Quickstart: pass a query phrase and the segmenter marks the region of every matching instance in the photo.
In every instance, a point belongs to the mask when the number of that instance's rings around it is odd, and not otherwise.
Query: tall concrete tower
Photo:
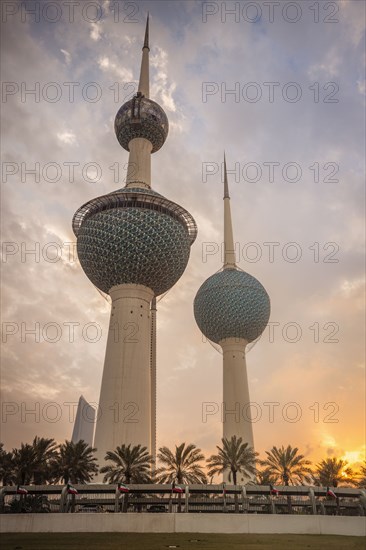
[[[155,446],[155,375],[155,297],[163,294],[177,282],[187,266],[191,246],[198,234],[194,219],[185,209],[151,189],[151,154],[162,148],[168,133],[168,119],[162,108],[149,98],[149,20],[147,19],[138,90],[137,94],[120,108],[115,119],[115,132],[120,145],[130,153],[125,187],[91,200],[78,209],[73,220],[73,229],[77,239],[78,258],[87,276],[98,289],[110,295],[112,302],[110,323],[100,396],[94,445],[98,450],[97,456],[99,464],[103,466],[105,453],[122,444],[144,445],[153,453]]]
[[[194,301],[194,313],[197,324],[204,335],[213,342],[221,346],[223,354],[223,401],[222,408],[223,438],[229,438],[233,436],[242,437],[244,442],[248,442],[249,446],[254,447],[253,433],[249,403],[250,403],[246,363],[246,346],[260,336],[267,324],[270,313],[270,301],[267,292],[258,280],[236,266],[229,194],[226,166],[226,160],[224,155],[224,263],[223,268],[205,281],[198,291]]]

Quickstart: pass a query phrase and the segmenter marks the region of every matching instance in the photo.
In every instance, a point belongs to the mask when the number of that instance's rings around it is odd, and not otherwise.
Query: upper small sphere
[[[115,132],[120,145],[129,152],[129,142],[135,138],[145,138],[153,144],[152,153],[158,151],[164,143],[168,135],[169,125],[167,117],[163,109],[155,102],[138,93],[129,101],[122,105],[117,114],[115,120]]]
[[[234,269],[226,269],[208,278],[202,285],[198,291],[194,301],[194,313],[197,324],[204,335],[213,342],[217,343],[226,338],[237,337],[252,342],[262,334],[268,322],[270,314],[270,301],[267,292],[257,279],[245,272]]]

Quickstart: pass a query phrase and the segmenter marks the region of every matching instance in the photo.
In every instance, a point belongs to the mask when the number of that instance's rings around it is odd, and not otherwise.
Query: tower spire
[[[144,44],[143,48],[147,48],[150,49],[149,46],[149,13],[148,11],[147,17],[145,33]]]
[[[234,244],[232,224],[231,213],[229,190],[227,177],[226,158],[225,151],[224,154],[224,264],[223,269],[236,269]]]
[[[147,98],[149,98],[149,50],[150,52],[149,43],[149,12],[147,16],[146,27],[145,31],[144,44],[142,50],[142,57],[140,75],[138,91]]]

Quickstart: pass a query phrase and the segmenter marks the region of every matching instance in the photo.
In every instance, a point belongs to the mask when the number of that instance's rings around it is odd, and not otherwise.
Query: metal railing
[[[327,488],[302,486],[276,486],[280,494],[273,495],[269,486],[247,485],[203,485],[185,485],[183,493],[174,493],[171,485],[156,484],[136,485],[128,485],[128,492],[121,492],[118,485],[98,484],[75,484],[76,494],[70,494],[67,486],[59,485],[32,485],[23,487],[27,494],[18,494],[16,486],[5,486],[0,489],[0,513],[45,513],[49,512],[60,513],[94,513],[164,512],[191,513],[241,513],[318,515],[366,516],[366,493],[365,489],[342,488],[331,488],[336,497],[327,497]]]
[[[82,224],[87,218],[98,212],[116,208],[142,208],[159,211],[168,215],[175,219],[187,229],[191,243],[192,245],[197,236],[197,226],[195,221],[189,212],[179,205],[160,195],[151,194],[147,191],[143,193],[135,192],[136,193],[127,192],[122,189],[105,195],[92,199],[80,207],[74,215],[72,223],[74,233],[77,237]]]

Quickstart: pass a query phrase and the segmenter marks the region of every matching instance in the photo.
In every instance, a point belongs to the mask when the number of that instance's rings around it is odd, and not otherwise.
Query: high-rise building
[[[125,187],[91,200],[78,209],[73,220],[73,229],[77,239],[78,258],[87,276],[96,287],[111,297],[111,315],[101,389],[94,445],[98,449],[97,456],[99,464],[103,466],[105,453],[123,444],[142,445],[154,453],[155,445],[156,406],[155,323],[155,297],[167,292],[179,279],[187,266],[191,246],[197,235],[196,222],[185,209],[151,189],[151,154],[162,148],[168,133],[168,119],[163,109],[149,97],[149,20],[147,19],[138,90],[135,96],[120,107],[115,119],[115,132],[120,145],[130,153]]]
[[[89,446],[93,447],[93,440],[95,424],[95,419],[96,411],[94,407],[88,403],[82,395],[81,395],[79,399],[71,440],[74,444],[81,440],[85,441]]]
[[[246,346],[260,336],[268,323],[270,312],[270,301],[267,292],[257,279],[237,267],[236,263],[232,225],[230,201],[225,156],[224,159],[224,264],[222,269],[207,279],[202,285],[198,291],[194,301],[194,313],[197,324],[204,335],[210,340],[222,348],[223,356],[223,398],[222,407],[223,437],[229,439],[233,436],[242,437],[243,441],[254,447],[253,433],[246,362]]]

